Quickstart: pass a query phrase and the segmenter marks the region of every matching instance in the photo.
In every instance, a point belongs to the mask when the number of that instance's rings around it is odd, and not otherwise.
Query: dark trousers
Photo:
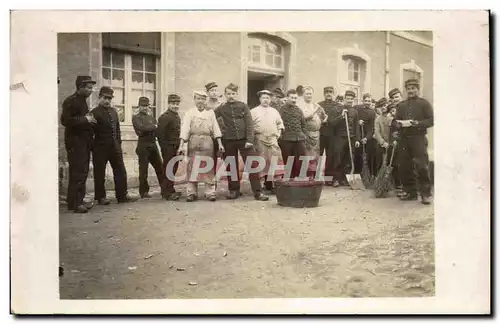
[[[136,150],[136,154],[138,155],[139,169],[139,192],[141,196],[142,196],[149,192],[148,173],[149,165],[150,163],[153,167],[157,176],[158,182],[162,190],[162,194],[164,194],[165,176],[162,159],[158,150],[156,143],[138,143]]]
[[[223,156],[225,160],[228,157],[234,158],[236,162],[236,174],[238,175],[238,179],[234,180],[231,176],[229,180],[228,187],[229,191],[240,191],[240,182],[241,180],[239,176],[239,157],[238,152],[242,157],[243,163],[246,164],[247,158],[248,156],[257,155],[253,147],[245,149],[246,139],[236,140],[229,140],[223,139],[222,141],[225,151]],[[260,193],[261,189],[260,178],[258,173],[249,173],[249,179],[253,193],[255,194]],[[229,169],[231,165],[230,163],[227,167],[227,170],[230,171]],[[230,173],[231,175],[234,171]]]
[[[402,184],[401,183],[399,175],[399,170],[398,166],[396,162],[397,155],[399,150],[396,147],[395,151],[394,148],[391,144],[387,150],[387,165],[389,165],[392,152],[394,149],[394,155],[392,163],[392,176],[394,181],[394,185],[398,187]],[[386,149],[379,145],[377,146],[376,167],[377,173],[378,173],[383,164],[384,160],[384,153],[386,153]]]
[[[83,137],[75,137],[67,141],[66,145],[67,155],[69,166],[69,175],[67,193],[67,201],[68,209],[71,210],[82,204],[86,193],[86,181],[88,176],[90,159],[91,145],[91,139]]]
[[[161,147],[161,151],[163,160],[163,170],[166,176],[165,181],[164,190],[165,194],[175,193],[173,178],[178,170],[179,163],[178,161],[171,163],[170,170],[167,169],[167,165],[173,158],[177,156],[177,151],[180,144],[166,144]],[[173,179],[168,179],[170,175]],[[173,173],[169,175],[169,172]]]
[[[320,135],[320,157],[325,151],[325,154],[328,154],[328,152],[330,145],[330,136]]]
[[[272,190],[273,188],[273,183],[272,179],[267,176],[265,176],[264,185],[264,189],[267,190]]]
[[[377,158],[377,145],[376,140],[372,138],[373,139],[369,139],[365,145],[365,149],[368,167],[371,175],[375,175],[378,169],[376,168]],[[363,166],[363,160],[362,156],[363,152],[363,146],[362,143],[360,147],[355,149],[355,167],[356,173],[360,173]]]
[[[429,170],[429,159],[427,151],[427,140],[425,135],[415,135],[417,136],[403,137],[400,141],[400,151],[399,162],[400,172],[403,188],[404,191],[411,194],[417,194],[417,182],[421,196],[430,196],[431,190],[431,186]],[[416,170],[416,175],[417,181],[414,181],[415,172]]]
[[[292,168],[290,174],[290,178],[292,179],[300,175],[300,171],[302,166],[302,162],[303,161],[299,160],[300,156],[305,156],[306,152],[305,141],[291,141],[281,140],[279,144],[281,149],[283,161],[286,165],[288,165],[287,161],[290,156],[294,157]]]
[[[95,190],[95,200],[106,198],[105,183],[105,172],[108,161],[111,165],[113,172],[115,188],[115,196],[119,201],[125,198],[127,194],[127,175],[123,160],[123,154],[120,146],[116,144],[111,144],[107,145],[96,145],[93,151],[94,180]]]
[[[331,150],[333,151],[332,162],[332,175],[334,180],[338,181],[343,182],[347,181],[346,177],[346,173],[349,173],[352,163],[349,148],[349,139],[344,136],[335,136],[331,143]],[[354,145],[355,141],[354,138],[350,138],[353,151],[355,149]],[[354,151],[352,156],[354,159]]]

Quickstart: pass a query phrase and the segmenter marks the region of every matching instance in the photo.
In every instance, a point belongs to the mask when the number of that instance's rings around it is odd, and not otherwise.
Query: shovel
[[[347,113],[345,116],[345,120],[348,139],[349,149],[351,164],[351,170],[350,174],[347,174],[346,177],[351,189],[356,190],[363,190],[366,188],[365,187],[362,180],[360,175],[358,174],[354,174],[355,165],[354,164],[353,152],[350,135],[348,119]]]

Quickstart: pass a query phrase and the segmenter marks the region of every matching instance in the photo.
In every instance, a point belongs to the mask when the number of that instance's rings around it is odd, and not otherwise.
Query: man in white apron
[[[220,153],[225,151],[221,141],[221,132],[215,116],[214,111],[207,108],[206,103],[207,97],[206,93],[199,91],[194,91],[194,97],[195,107],[187,111],[182,121],[180,137],[179,154],[185,154],[184,142],[187,143],[188,164],[187,171],[187,201],[192,202],[198,199],[198,181],[205,182],[205,197],[210,201],[216,201],[215,170],[215,161],[213,161],[214,139],[216,139]],[[213,164],[209,171],[202,171],[209,159]]]
[[[281,150],[278,144],[278,140],[284,128],[283,122],[277,109],[275,109],[270,105],[272,94],[269,90],[262,90],[257,93],[261,104],[253,109],[251,111],[253,121],[255,138],[255,149],[258,154],[265,159],[266,165],[264,169],[261,173],[261,177],[265,177],[264,188],[268,194],[274,193],[273,185],[273,181],[276,174],[270,174],[269,168],[273,157],[280,162],[282,154]]]

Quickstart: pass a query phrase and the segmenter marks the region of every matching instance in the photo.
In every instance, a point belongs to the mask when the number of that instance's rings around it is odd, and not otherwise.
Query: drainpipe
[[[386,31],[385,52],[385,72],[384,91],[384,97],[388,95],[389,90],[389,86],[390,79],[389,81],[390,74],[389,76],[390,69],[389,65],[390,63],[389,59],[390,43],[390,31]]]

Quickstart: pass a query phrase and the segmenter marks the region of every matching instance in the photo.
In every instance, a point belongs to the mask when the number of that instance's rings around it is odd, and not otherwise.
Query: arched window
[[[338,50],[338,82],[340,94],[344,93],[348,90],[353,90],[356,94],[355,102],[360,102],[363,93],[370,92],[370,58],[367,54],[360,50],[356,43],[352,48],[342,48]]]
[[[419,81],[420,85],[420,95],[424,94],[423,93],[423,70],[416,64],[414,60],[409,61],[411,62],[405,63],[400,65],[400,83],[401,89],[404,89],[404,85],[407,80],[411,79],[415,79]]]
[[[284,74],[285,70],[285,62],[284,47],[280,44],[267,39],[252,35],[249,35],[248,44],[248,69],[262,70],[278,74]]]

